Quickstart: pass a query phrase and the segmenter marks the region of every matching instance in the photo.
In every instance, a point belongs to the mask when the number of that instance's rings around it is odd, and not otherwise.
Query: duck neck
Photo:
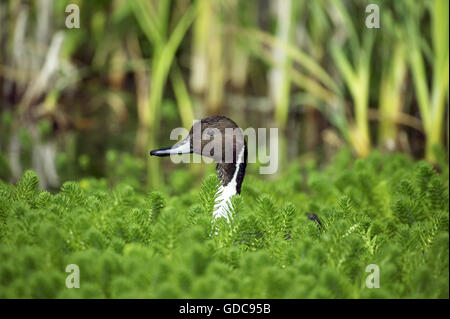
[[[247,164],[247,147],[246,142],[238,155],[236,160],[231,163],[218,163],[216,167],[217,175],[220,180],[222,187],[234,186],[235,190],[235,193],[240,194],[241,190],[241,186],[244,178]]]
[[[246,142],[238,155],[236,161],[232,163],[218,163],[216,168],[218,176],[221,182],[220,193],[219,197],[217,198],[218,204],[216,204],[214,211],[214,218],[225,217],[228,221],[228,206],[231,206],[231,197],[236,194],[240,194],[241,190],[241,186],[244,178],[247,162],[247,146]]]

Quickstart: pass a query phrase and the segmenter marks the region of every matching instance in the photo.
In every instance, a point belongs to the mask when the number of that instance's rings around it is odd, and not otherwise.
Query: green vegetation
[[[42,188],[59,188],[62,181],[88,176],[102,177],[108,174],[103,164],[108,150],[124,151],[144,159],[149,150],[164,145],[173,127],[191,128],[192,120],[211,115],[226,115],[244,127],[280,127],[280,167],[282,171],[290,158],[308,152],[320,159],[346,144],[359,157],[365,157],[372,150],[407,153],[418,159],[424,158],[431,163],[436,162],[436,148],[448,151],[449,31],[448,0],[372,0],[380,9],[380,28],[366,28],[367,0],[272,0],[268,1],[226,0],[141,0],[89,1],[85,0],[29,1],[8,0],[0,3],[1,34],[0,71],[0,178],[13,183],[30,167],[39,175]],[[144,161],[145,181],[149,189],[161,187],[164,177],[161,160]],[[70,29],[65,26],[67,4],[77,4],[80,11],[80,29]],[[291,146],[288,155],[287,140]]]
[[[449,142],[449,0],[372,0],[380,9],[380,28],[366,28],[367,0],[119,0],[109,1],[63,0],[54,1],[0,0],[0,257],[0,297],[113,297],[167,297],[416,298],[449,297],[449,195],[448,156]],[[244,129],[279,127],[278,172],[270,177],[257,174],[258,164],[249,164],[241,195],[234,198],[237,215],[231,224],[210,224],[217,181],[213,165],[175,165],[166,159],[147,157],[150,149],[168,146],[171,130],[180,126],[190,128],[193,121],[212,115],[226,115]],[[78,264],[81,271],[81,289],[65,288],[67,264]],[[366,289],[366,265],[379,265],[381,289]],[[66,27],[67,4],[78,5],[80,13],[80,29]],[[322,225],[307,217],[317,214]]]
[[[435,169],[424,161],[415,162],[404,154],[382,155],[374,151],[365,159],[353,159],[350,151],[341,151],[329,166],[320,169],[314,160],[294,163],[276,180],[267,181],[256,175],[256,165],[250,165],[241,195],[233,198],[237,214],[230,225],[221,222],[211,225],[211,215],[218,180],[213,174],[205,178],[200,186],[193,184],[194,178],[188,170],[176,170],[168,179],[165,189],[147,194],[141,190],[140,162],[132,158],[119,160],[108,179],[85,178],[77,182],[65,182],[56,194],[38,190],[39,180],[34,171],[26,171],[15,186],[0,181],[0,298],[77,298],[370,298],[449,298],[449,171],[446,158],[438,159],[441,165]],[[65,288],[67,264],[77,264],[80,268],[80,289]],[[366,289],[366,267],[374,263],[380,268],[380,288]],[[319,216],[322,226],[307,218],[308,213]],[[121,154],[110,154],[111,161]]]

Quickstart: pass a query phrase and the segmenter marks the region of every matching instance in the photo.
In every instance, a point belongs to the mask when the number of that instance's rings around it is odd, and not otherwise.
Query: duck
[[[241,128],[235,122],[229,118],[224,116],[209,116],[197,121],[195,121],[189,132],[188,136],[171,146],[150,151],[150,155],[163,157],[178,154],[182,154],[193,153],[212,158],[216,165],[216,171],[220,184],[213,213],[213,220],[220,218],[224,218],[229,222],[232,217],[233,208],[231,199],[234,195],[240,194],[246,170],[248,153],[247,148],[247,144]]]

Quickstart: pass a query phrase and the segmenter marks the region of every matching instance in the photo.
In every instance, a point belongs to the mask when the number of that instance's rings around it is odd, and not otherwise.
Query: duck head
[[[149,155],[156,156],[169,156],[175,154],[196,153],[211,158],[217,163],[216,170],[221,183],[220,194],[217,199],[218,203],[214,210],[214,218],[223,217],[228,218],[228,205],[231,205],[231,197],[235,194],[240,194],[241,190],[241,186],[244,178],[247,161],[247,145],[242,130],[238,127],[234,121],[224,116],[210,116],[195,122],[186,138],[171,146],[151,151]]]

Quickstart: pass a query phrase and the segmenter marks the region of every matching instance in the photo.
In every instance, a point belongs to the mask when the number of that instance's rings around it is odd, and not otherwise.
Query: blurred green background
[[[170,161],[148,157],[149,149],[171,145],[169,132],[179,125],[190,129],[193,119],[219,114],[229,116],[242,127],[279,127],[281,172],[288,163],[303,157],[325,162],[339,149],[349,147],[355,156],[366,157],[374,148],[384,152],[404,152],[432,163],[448,154],[449,2],[445,0],[402,1],[386,1],[216,0],[158,0],[68,1],[35,0],[31,1],[0,1],[0,178],[13,183],[28,167],[36,170],[43,188],[51,189],[59,187],[63,181],[88,176],[100,177],[127,182],[134,187],[149,189],[163,187],[173,174],[186,174]],[[380,9],[380,29],[366,28],[366,5],[376,3]],[[80,28],[69,29],[65,25],[67,4],[78,4],[80,11]],[[202,177],[213,165],[196,164],[189,166],[190,173]]]

